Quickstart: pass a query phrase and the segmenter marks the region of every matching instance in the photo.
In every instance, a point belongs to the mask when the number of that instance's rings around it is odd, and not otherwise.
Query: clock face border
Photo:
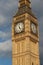
[[[14,25],[14,35],[23,33],[25,30],[25,25],[24,21],[17,21],[19,22],[15,22]],[[19,23],[23,23],[24,26],[23,31],[22,31],[18,33],[15,32],[15,26]]]
[[[37,36],[38,36],[37,24],[32,21],[31,22],[31,26],[30,24],[31,32],[31,33]],[[36,32],[35,34],[32,30],[32,24],[34,24],[36,28]]]

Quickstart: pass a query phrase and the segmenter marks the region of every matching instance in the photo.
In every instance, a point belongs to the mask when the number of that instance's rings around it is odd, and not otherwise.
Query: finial
[[[18,0],[20,1],[18,2],[24,1],[26,0]],[[28,0],[26,1],[30,2],[30,0]]]

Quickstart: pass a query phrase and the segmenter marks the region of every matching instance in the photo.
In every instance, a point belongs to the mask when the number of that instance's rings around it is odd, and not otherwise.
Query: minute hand
[[[19,28],[20,29],[21,29],[20,25]]]

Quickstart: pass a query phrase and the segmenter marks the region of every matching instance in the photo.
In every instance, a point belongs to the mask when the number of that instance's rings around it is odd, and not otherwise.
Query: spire
[[[30,8],[31,8],[31,4],[30,0],[19,0],[19,8],[22,7],[26,6]]]
[[[19,8],[18,6],[18,11],[15,16],[15,17],[18,16],[23,15],[21,14],[27,13],[36,18],[33,13],[31,9],[31,4],[30,0],[19,0],[19,5],[18,3]]]

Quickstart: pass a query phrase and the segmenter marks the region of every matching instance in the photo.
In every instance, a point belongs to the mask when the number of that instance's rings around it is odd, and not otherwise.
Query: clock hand
[[[19,29],[22,29],[20,27],[19,25]]]

